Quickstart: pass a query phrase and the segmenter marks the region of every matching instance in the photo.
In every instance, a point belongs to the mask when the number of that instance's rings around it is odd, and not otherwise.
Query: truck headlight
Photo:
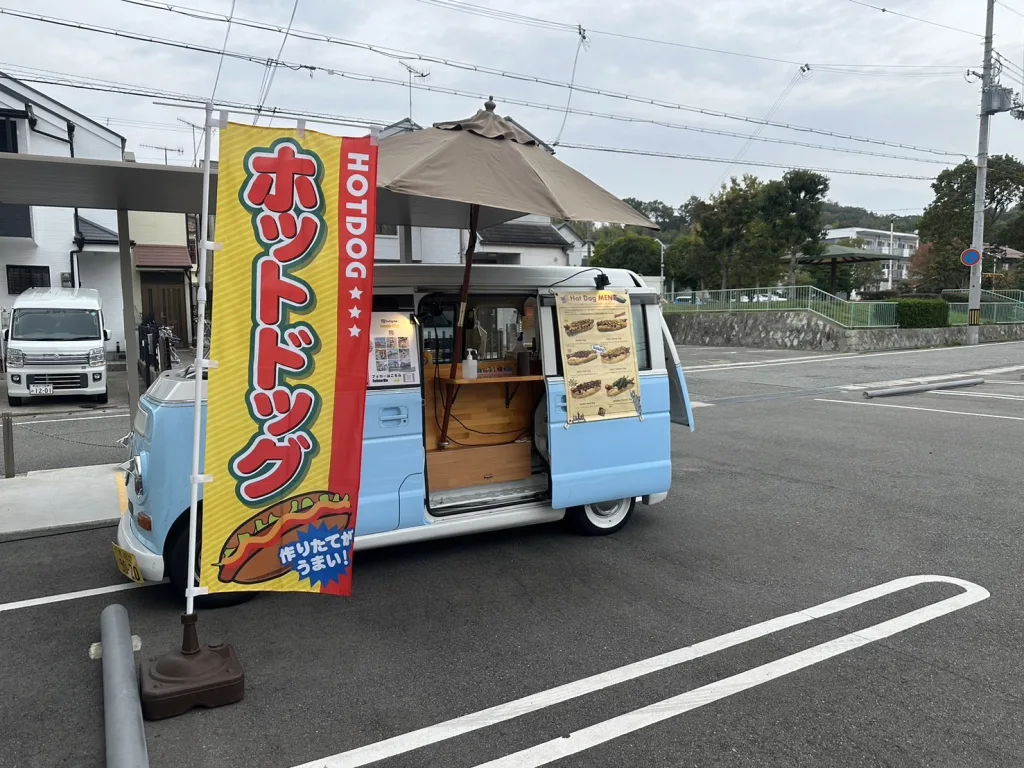
[[[6,355],[6,364],[8,368],[19,368],[24,366],[24,354],[22,350],[14,348],[8,348]]]
[[[89,351],[89,365],[95,367],[105,365],[105,353],[103,348],[95,348]]]

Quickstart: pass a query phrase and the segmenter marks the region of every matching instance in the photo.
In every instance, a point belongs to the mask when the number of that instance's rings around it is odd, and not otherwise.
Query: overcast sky
[[[579,55],[574,82],[580,85],[761,118],[776,104],[797,72],[796,65],[707,52],[601,34],[609,32],[807,63],[810,75],[799,79],[774,113],[775,121],[971,155],[976,153],[979,85],[965,80],[964,70],[981,66],[985,0],[885,0],[886,7],[962,31],[885,14],[848,0],[625,0],[616,3],[575,0],[474,0],[477,5],[585,27],[589,40]],[[299,0],[293,28],[569,82],[578,40],[573,32],[487,18],[415,0]],[[212,90],[219,57],[0,15],[0,67],[32,67],[208,98]],[[558,156],[618,195],[681,204],[692,194],[707,196],[718,184],[728,166],[704,162],[592,152],[562,147]],[[192,162],[193,132],[175,118],[201,123],[201,112],[152,104],[154,99],[35,84],[36,88],[124,134],[139,159],[163,161],[163,153],[141,144],[181,147],[174,162]],[[394,122],[409,114],[409,90],[403,87],[278,68],[266,105]],[[0,0],[3,7],[221,49],[226,25],[113,0]],[[568,114],[561,142],[733,158],[745,140],[656,126]],[[565,107],[568,90],[410,60],[429,75],[426,85],[494,95],[500,114],[510,115],[547,141],[559,134],[563,113],[502,103],[503,97]],[[755,141],[745,160],[931,177],[944,166]],[[923,208],[931,199],[930,182],[832,174],[831,199],[880,211]],[[289,39],[280,60],[403,80],[408,76],[400,62],[379,54],[328,43]],[[742,133],[756,131],[756,125],[575,91],[571,107]],[[225,58],[216,96],[225,100],[256,104],[266,68],[261,64]],[[1024,15],[1024,0],[1006,0],[996,8],[995,47],[1019,68],[1024,66]],[[412,118],[422,125],[471,115],[480,106],[479,99],[413,91]],[[282,35],[232,25],[227,49],[262,57],[277,57]],[[936,156],[771,127],[762,136],[932,159]],[[287,25],[294,0],[235,0],[236,17]],[[1012,153],[1024,135],[1024,123],[1001,114],[993,120],[992,153]],[[178,0],[182,5],[228,15],[232,0]],[[733,171],[772,179],[784,170],[738,166]],[[1001,82],[1020,91],[1019,71],[1005,69]],[[819,68],[837,65],[871,67],[852,75]],[[331,133],[357,130],[316,126]]]

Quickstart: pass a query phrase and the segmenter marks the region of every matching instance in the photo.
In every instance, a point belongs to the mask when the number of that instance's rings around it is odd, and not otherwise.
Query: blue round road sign
[[[971,267],[979,263],[981,259],[981,254],[977,249],[969,248],[962,252],[961,257],[962,263],[966,266]]]

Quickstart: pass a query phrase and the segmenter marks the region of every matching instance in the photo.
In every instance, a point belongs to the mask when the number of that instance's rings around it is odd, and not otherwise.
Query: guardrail
[[[982,289],[981,294],[983,303],[988,302],[1011,302],[1024,303],[1024,290],[1009,289],[1003,290],[998,290]],[[966,301],[968,294],[968,289],[945,289],[941,291],[941,296],[951,303],[965,303],[961,301],[954,301],[953,297],[962,297]]]
[[[896,304],[891,302],[853,302],[840,299],[813,286],[796,286],[759,289],[738,289],[703,291],[667,295],[668,306],[665,311],[685,313],[795,310],[810,311],[847,328],[877,328],[896,327]]]

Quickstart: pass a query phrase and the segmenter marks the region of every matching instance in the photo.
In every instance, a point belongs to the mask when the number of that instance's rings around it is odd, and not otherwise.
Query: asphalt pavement
[[[673,431],[674,488],[663,505],[640,507],[627,527],[611,537],[579,538],[558,524],[366,553],[357,558],[353,598],[274,594],[200,616],[202,639],[233,641],[247,670],[245,702],[146,725],[151,766],[372,766],[674,768],[685,766],[1013,766],[1024,765],[1020,628],[1024,619],[1021,561],[1020,448],[1024,419],[1023,344],[850,356],[683,349],[698,431]],[[110,554],[111,528],[0,541],[0,678],[1,766],[99,766],[103,764],[101,667],[86,656],[105,604],[124,603],[146,655],[168,650],[180,642],[179,605],[162,585],[97,596],[25,605],[13,603],[121,583]],[[987,370],[985,386],[865,401],[862,388],[875,382],[965,374]],[[887,583],[872,601],[856,597],[829,609],[814,607]]]

